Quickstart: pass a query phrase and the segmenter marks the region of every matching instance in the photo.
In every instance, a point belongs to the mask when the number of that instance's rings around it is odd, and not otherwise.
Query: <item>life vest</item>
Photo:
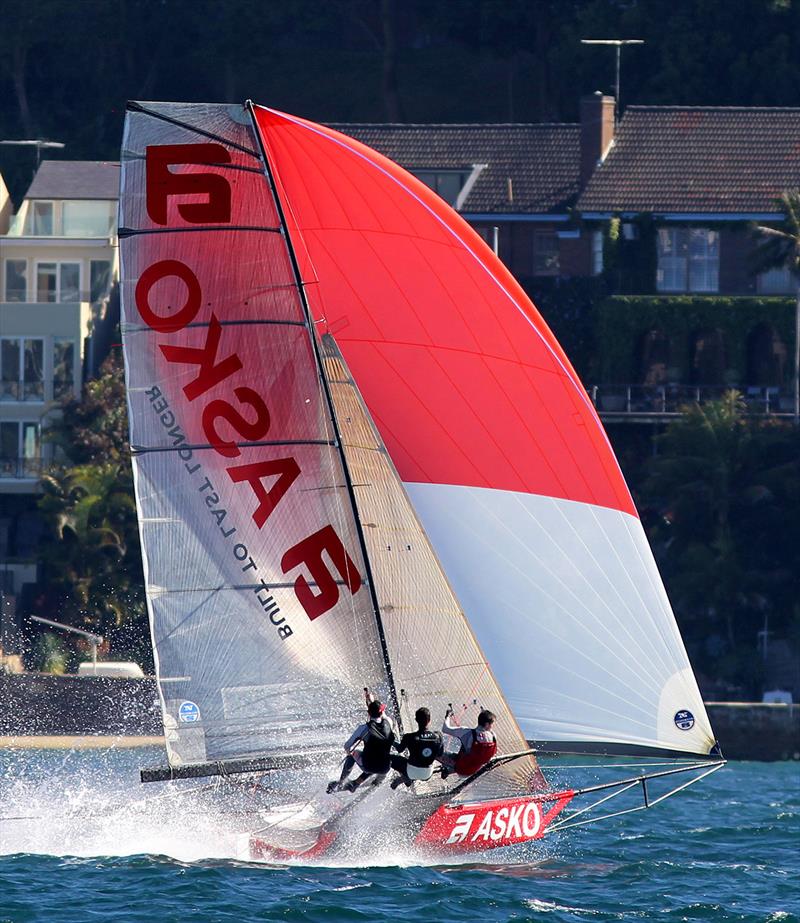
[[[362,767],[365,772],[382,774],[388,772],[390,767],[390,750],[394,739],[394,735],[391,722],[382,717],[379,721],[369,720],[362,753]]]
[[[405,739],[409,753],[409,763],[419,767],[426,767],[431,766],[436,758],[441,754],[443,747],[442,735],[438,732],[426,730],[407,735]]]
[[[493,758],[497,749],[496,740],[491,732],[472,729],[472,746],[467,752],[463,748],[457,755],[454,766],[456,772],[462,776],[469,776],[476,772]]]

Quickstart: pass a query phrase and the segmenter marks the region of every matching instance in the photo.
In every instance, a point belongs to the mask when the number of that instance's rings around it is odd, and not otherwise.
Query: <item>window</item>
[[[40,431],[38,422],[20,421],[1,421],[0,426],[0,477],[36,477],[40,474],[41,464],[41,452]]]
[[[63,237],[77,237],[96,238],[108,237],[112,230],[113,224],[113,203],[102,201],[65,201],[62,206],[62,221]]]
[[[92,260],[90,263],[90,299],[93,304],[102,300],[109,294],[111,278],[111,265],[110,261],[100,261]]]
[[[42,303],[63,302],[75,302],[80,301],[80,263],[39,263],[36,268],[36,301]]]
[[[43,363],[44,341],[39,338],[5,338],[0,338],[0,400],[27,401],[44,401],[44,384]]]
[[[602,274],[604,267],[603,257],[604,245],[604,236],[602,230],[594,230],[591,236],[591,268],[592,275],[596,276]]]
[[[534,261],[533,272],[535,276],[549,276],[558,275],[559,269],[559,249],[557,233],[553,231],[537,231],[534,235]]]
[[[74,387],[75,361],[75,342],[57,337],[54,342],[53,369],[53,390],[55,399],[61,399],[72,394]]]
[[[27,299],[27,261],[23,259],[19,260],[5,260],[5,302],[25,302]]]
[[[21,375],[21,340],[17,338],[1,338],[0,343],[0,400],[19,400]]]
[[[454,170],[414,170],[413,174],[432,189],[451,206],[455,207],[459,195],[471,174],[471,170],[466,171]]]
[[[659,228],[657,240],[657,291],[717,292],[719,288],[719,232],[703,228]]]
[[[34,201],[30,203],[26,221],[25,234],[33,236],[53,236],[54,230],[54,203],[45,201]]]
[[[766,295],[775,294],[785,294],[794,293],[797,288],[797,281],[788,268],[782,267],[777,267],[761,273],[757,276],[757,293]]]

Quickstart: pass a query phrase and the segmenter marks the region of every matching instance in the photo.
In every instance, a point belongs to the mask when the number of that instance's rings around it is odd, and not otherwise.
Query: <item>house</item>
[[[598,369],[601,381],[686,391],[685,396],[715,396],[724,387],[736,386],[748,396],[754,409],[791,411],[789,345],[794,337],[789,296],[797,287],[787,269],[774,269],[757,275],[752,270],[753,224],[774,223],[781,218],[775,201],[784,190],[800,187],[800,109],[630,106],[626,111],[606,157],[599,163],[576,202],[585,225],[617,229],[619,256],[612,283],[617,293],[634,297],[608,306],[615,318],[599,325],[628,331],[627,358],[621,363],[618,348],[612,363]]]
[[[524,285],[528,280],[597,274],[602,270],[602,229],[583,234],[571,215],[581,189],[612,140],[614,99],[597,94],[582,101],[580,124],[335,124],[330,126],[381,152],[431,187],[470,223]]]
[[[36,505],[39,477],[51,459],[51,448],[43,442],[42,434],[63,398],[80,394],[84,380],[100,363],[113,324],[112,287],[118,278],[116,234],[119,164],[104,162],[42,161],[17,213],[9,220],[10,203],[0,195],[0,498],[0,592],[19,594],[23,584],[36,581],[35,551],[41,529]]]

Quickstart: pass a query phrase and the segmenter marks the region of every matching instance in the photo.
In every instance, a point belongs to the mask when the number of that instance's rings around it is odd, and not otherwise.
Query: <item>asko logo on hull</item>
[[[259,380],[237,352],[224,348],[224,328],[215,311],[197,321],[202,308],[210,302],[195,269],[182,253],[168,252],[168,247],[180,248],[182,235],[165,238],[160,258],[141,268],[135,288],[135,303],[142,321],[160,336],[157,346],[165,362],[179,365],[185,382],[182,388],[187,407],[191,406],[209,446],[217,455],[231,462],[223,467],[234,490],[245,493],[253,522],[262,530],[303,471],[288,445],[285,456],[244,463],[234,461],[242,455],[236,441],[258,442],[268,438],[272,416],[263,394],[239,380],[247,373],[249,383]],[[170,197],[198,195],[198,202],[177,202],[177,214],[188,224],[221,227],[232,224],[232,187],[220,173],[195,170],[199,166],[229,165],[232,156],[223,145],[212,143],[147,146],[145,162],[147,214],[155,225],[168,226]],[[354,595],[362,585],[361,575],[332,524],[320,522],[320,528],[278,553],[283,574],[298,574],[294,581],[294,593],[310,620],[323,615],[337,604],[342,587]],[[190,326],[205,326],[205,342],[199,346],[176,345],[169,338]],[[174,287],[179,283],[185,293],[183,304],[175,305],[158,296],[165,282]],[[293,633],[287,624],[278,630],[284,640]],[[190,172],[172,172],[172,166],[190,167]]]
[[[508,799],[456,806],[447,805],[440,808],[427,820],[416,840],[418,845],[445,851],[459,851],[480,850],[512,845],[541,838],[552,821],[574,796],[574,792],[570,790],[562,792],[522,799]]]

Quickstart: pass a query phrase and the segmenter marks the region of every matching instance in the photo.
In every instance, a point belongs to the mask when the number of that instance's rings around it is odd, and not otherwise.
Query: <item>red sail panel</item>
[[[403,481],[491,488],[584,502],[636,515],[632,500],[590,400],[554,337],[520,286],[474,231],[425,185],[379,154],[344,135],[311,122],[259,107],[255,116],[275,173],[312,308],[322,330],[334,334]]]

